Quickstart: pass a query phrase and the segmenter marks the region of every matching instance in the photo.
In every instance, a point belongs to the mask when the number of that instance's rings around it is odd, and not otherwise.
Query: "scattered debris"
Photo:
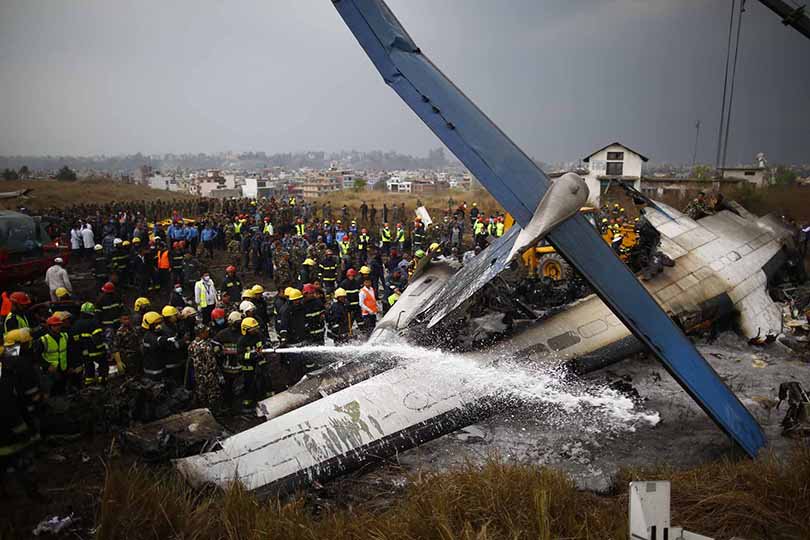
[[[783,430],[782,436],[798,438],[810,435],[810,398],[798,381],[789,381],[781,384],[779,390],[779,401],[777,405],[777,410],[783,401],[787,400],[788,406],[785,417],[782,421]]]
[[[54,516],[40,522],[34,530],[32,531],[33,535],[38,536],[41,534],[57,534],[79,521],[79,519],[74,517],[73,512],[69,515],[61,518],[57,516]]]
[[[161,461],[183,457],[210,450],[222,439],[229,435],[223,426],[219,424],[208,409],[202,408],[178,414],[150,423],[128,429],[121,433],[121,440],[124,447],[138,454],[148,461]]]

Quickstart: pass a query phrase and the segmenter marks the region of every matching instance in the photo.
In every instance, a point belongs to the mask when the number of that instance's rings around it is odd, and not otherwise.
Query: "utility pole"
[[[698,146],[699,137],[701,121],[697,119],[695,126],[696,132],[693,152],[692,167],[694,168],[696,162],[696,158]]]

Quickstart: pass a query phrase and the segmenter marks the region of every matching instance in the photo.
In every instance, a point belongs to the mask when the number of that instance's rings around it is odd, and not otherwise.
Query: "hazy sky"
[[[97,154],[186,152],[378,149],[420,154],[441,144],[383,82],[328,0],[137,0],[0,0],[0,154]],[[388,0],[392,8],[424,52],[529,154],[543,161],[572,160],[616,139],[648,155],[654,161],[691,162],[695,120],[702,120],[698,160],[714,162],[730,0]],[[757,2],[749,0],[743,23],[729,162],[750,162],[759,150],[773,162],[810,162],[810,42]]]

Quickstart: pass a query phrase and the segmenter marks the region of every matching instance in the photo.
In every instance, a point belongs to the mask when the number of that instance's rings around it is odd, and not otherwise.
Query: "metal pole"
[[[736,73],[737,62],[739,54],[739,44],[741,31],[742,15],[745,11],[745,0],[741,0],[740,11],[738,17],[735,50],[734,58],[731,77],[731,83],[729,91],[729,99],[727,117],[725,129],[726,129],[724,144],[721,162],[724,168],[726,165],[727,151],[732,113],[733,98],[734,92]]]
[[[725,114],[726,99],[728,83],[729,67],[731,52],[731,43],[733,32],[733,23],[736,4],[736,0],[732,0],[731,5],[731,13],[729,21],[729,26],[727,42],[727,53],[725,65],[725,70],[721,114],[718,135],[716,158],[715,164],[717,169],[720,167],[722,144],[724,132]]]
[[[696,158],[698,146],[699,134],[701,122],[698,120],[695,125],[696,131],[694,146],[693,152],[692,167],[694,167],[696,163]]]

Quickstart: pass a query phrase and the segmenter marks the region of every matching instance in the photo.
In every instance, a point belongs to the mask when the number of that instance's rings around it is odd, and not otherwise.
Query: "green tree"
[[[75,172],[67,166],[63,166],[58,172],[55,178],[60,181],[72,182],[77,180],[77,176]]]
[[[2,173],[2,176],[4,180],[17,180],[18,176],[17,172],[12,169],[5,168]]]
[[[692,168],[690,174],[690,178],[703,182],[707,182],[711,180],[713,176],[713,169],[707,165],[697,165]]]
[[[361,191],[365,189],[367,185],[367,181],[365,179],[357,178],[353,180],[353,190],[357,192]]]
[[[782,166],[778,166],[773,174],[773,184],[780,186],[788,186],[793,185],[796,183],[798,176],[796,172],[786,167]]]

